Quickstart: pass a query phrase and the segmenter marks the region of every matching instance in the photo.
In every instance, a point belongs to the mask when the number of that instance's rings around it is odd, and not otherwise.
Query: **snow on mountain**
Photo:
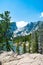
[[[29,34],[35,30],[39,29],[38,28],[38,24],[39,26],[40,21],[36,22],[31,22],[26,25],[26,26],[19,28],[17,28],[17,26],[15,22],[14,21],[12,25],[11,23],[12,29],[14,32],[14,37],[21,36],[29,35]]]
[[[16,30],[15,32],[14,30],[14,36],[23,36],[28,35],[34,30],[38,28],[38,26],[39,22],[32,22],[30,23],[29,23],[25,26]]]

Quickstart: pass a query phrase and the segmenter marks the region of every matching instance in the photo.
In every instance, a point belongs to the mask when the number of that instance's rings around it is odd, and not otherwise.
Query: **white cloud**
[[[40,18],[43,17],[43,12],[41,12]]]
[[[24,21],[19,21],[17,22],[16,23],[17,27],[20,28],[21,28],[27,25],[29,23]]]

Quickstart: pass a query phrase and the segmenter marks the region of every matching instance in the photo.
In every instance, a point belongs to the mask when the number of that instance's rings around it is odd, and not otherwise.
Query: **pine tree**
[[[26,45],[27,44],[23,43],[23,53],[26,53]]]

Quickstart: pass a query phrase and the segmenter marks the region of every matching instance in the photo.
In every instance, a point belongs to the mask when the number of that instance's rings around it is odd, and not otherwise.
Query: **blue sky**
[[[43,20],[43,0],[0,0],[0,13],[1,13],[7,10],[10,11],[12,19],[10,20],[17,22],[22,22],[20,21],[25,22],[34,22],[39,20]]]

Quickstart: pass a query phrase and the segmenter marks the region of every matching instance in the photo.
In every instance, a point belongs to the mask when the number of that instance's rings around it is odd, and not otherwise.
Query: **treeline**
[[[38,32],[36,30],[34,33],[34,36],[33,33],[29,35],[24,36],[20,36],[13,39],[14,45],[15,43],[16,45],[16,49],[17,51],[19,55],[19,47],[20,45],[23,49],[23,53],[27,53],[25,52],[32,53],[38,53]],[[16,43],[17,43],[18,44],[16,44]]]
[[[16,44],[16,41],[18,43],[19,42],[23,42],[30,41],[31,37],[31,33],[30,35],[22,36],[20,36],[13,38],[13,40]]]

